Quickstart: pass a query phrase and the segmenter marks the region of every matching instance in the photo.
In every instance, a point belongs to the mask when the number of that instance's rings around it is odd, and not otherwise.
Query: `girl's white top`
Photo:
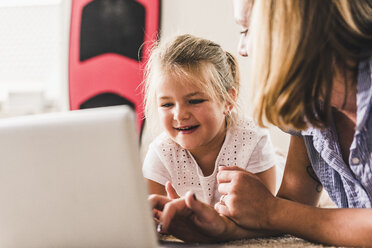
[[[251,119],[246,118],[237,120],[235,125],[231,126],[227,131],[225,140],[215,162],[215,167],[213,173],[208,176],[204,176],[201,170],[190,152],[173,141],[165,132],[159,135],[150,145],[144,161],[142,170],[145,178],[149,179],[163,185],[169,180],[181,197],[188,191],[195,193],[198,199],[208,204],[213,205],[218,202],[221,196],[217,189],[218,185],[216,177],[219,165],[232,166],[238,166],[252,173],[257,173],[262,172],[274,166],[275,162],[275,155],[268,131],[257,126]]]

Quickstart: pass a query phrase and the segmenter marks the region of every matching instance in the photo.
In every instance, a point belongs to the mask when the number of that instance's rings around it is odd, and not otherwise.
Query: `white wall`
[[[250,113],[250,107],[249,94],[250,86],[247,80],[247,72],[243,69],[248,67],[249,59],[241,57],[237,53],[237,46],[240,34],[240,27],[236,25],[233,16],[232,0],[162,0],[161,13],[161,28],[160,37],[164,38],[179,34],[188,33],[210,39],[222,45],[224,49],[229,51],[237,57],[241,70],[242,85],[241,96],[244,100],[245,106],[243,106],[246,111]],[[274,145],[281,152],[286,153],[288,148],[289,140],[288,135],[284,133],[274,126],[269,128]]]
[[[0,32],[1,36],[0,43],[0,118],[5,117],[54,111],[68,110],[68,55],[70,20],[71,0],[0,0]]]

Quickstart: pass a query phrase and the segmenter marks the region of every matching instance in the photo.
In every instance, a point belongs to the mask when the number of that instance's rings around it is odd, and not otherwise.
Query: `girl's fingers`
[[[228,166],[222,165],[218,167],[219,171],[245,171],[245,170],[237,166]]]
[[[227,216],[231,215],[230,214],[228,207],[223,203],[221,202],[217,202],[214,207],[215,210],[220,214]]]
[[[228,183],[234,180],[240,179],[239,178],[240,176],[245,174],[249,174],[253,175],[253,174],[247,171],[235,166],[228,167],[224,166],[220,166],[219,169],[217,176],[218,183]]]
[[[220,183],[218,186],[218,192],[222,195],[227,195],[231,193],[232,191],[232,187],[234,186],[230,183]]]
[[[157,210],[158,209],[153,209],[153,215],[154,219],[157,219],[158,223],[161,217],[161,211]]]
[[[217,176],[217,179],[218,183],[228,183],[232,181],[237,173],[241,171],[240,170],[232,169],[232,167],[220,166],[219,169]]]
[[[168,197],[156,194],[151,194],[148,198],[150,205],[152,209],[156,209],[162,211],[166,203],[169,203],[167,202],[171,201]]]
[[[166,182],[165,187],[167,194],[168,198],[173,199],[177,199],[181,197],[177,194],[177,193],[173,186],[172,186],[171,182],[167,181],[169,182]]]

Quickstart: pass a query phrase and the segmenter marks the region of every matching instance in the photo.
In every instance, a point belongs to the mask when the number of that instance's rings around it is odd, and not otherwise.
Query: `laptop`
[[[138,135],[136,129],[135,113],[128,105],[118,107],[109,107],[0,119],[0,247],[154,247],[159,247],[148,201],[145,182],[142,176],[138,147]]]

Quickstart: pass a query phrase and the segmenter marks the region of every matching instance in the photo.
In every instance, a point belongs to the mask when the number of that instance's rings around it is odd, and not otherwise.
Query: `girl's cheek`
[[[169,119],[172,118],[170,111],[164,110],[163,109],[158,111],[159,113],[159,118],[162,124],[166,124]]]

